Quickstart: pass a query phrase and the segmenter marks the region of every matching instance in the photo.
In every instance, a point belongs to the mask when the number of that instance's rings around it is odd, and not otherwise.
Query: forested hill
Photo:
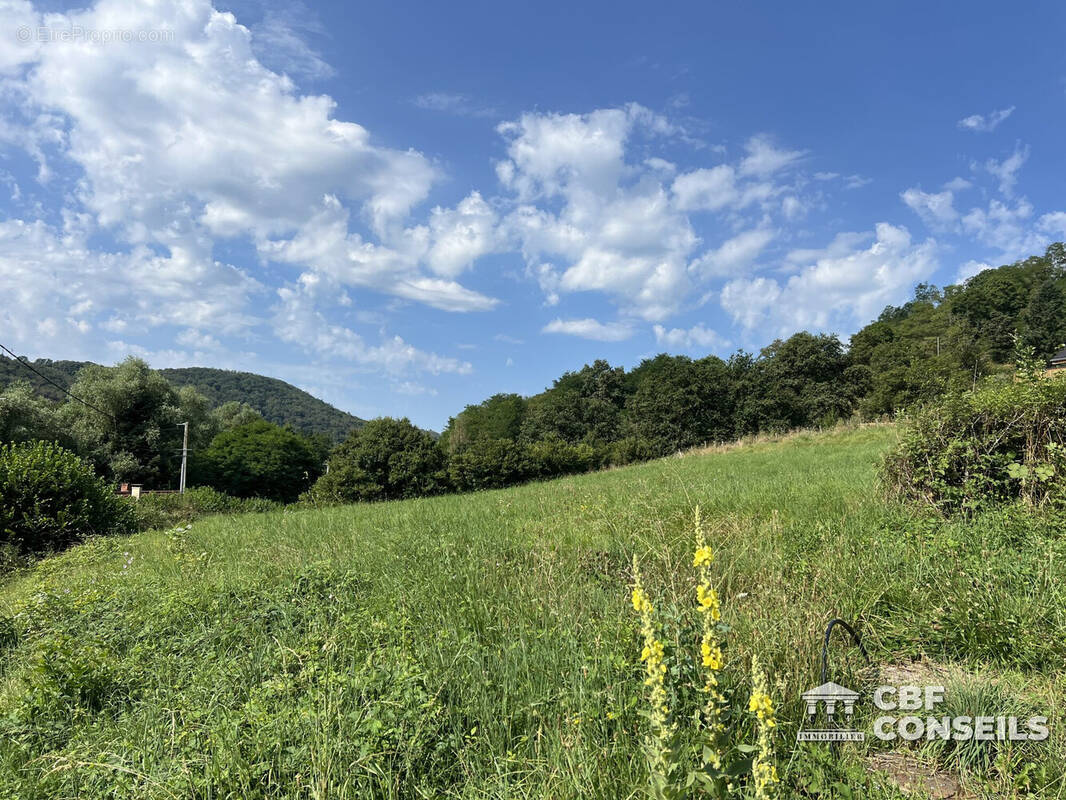
[[[365,421],[339,409],[282,380],[251,373],[198,367],[161,369],[160,372],[176,387],[192,386],[205,396],[214,407],[230,401],[244,402],[259,412],[266,420],[281,425],[290,424],[298,431],[306,433],[325,433],[335,442],[341,442],[352,429],[364,425]]]
[[[268,420],[280,425],[289,424],[301,433],[324,433],[336,442],[343,440],[349,431],[365,424],[364,420],[342,411],[282,380],[251,373],[198,367],[159,370],[176,387],[191,386],[201,392],[214,407],[230,401],[246,403]],[[13,359],[0,356],[0,390],[16,380],[28,381],[38,394],[58,402],[67,399],[63,392],[29,370],[14,363]],[[37,371],[61,386],[69,388],[79,370],[91,362],[38,360],[29,362]]]

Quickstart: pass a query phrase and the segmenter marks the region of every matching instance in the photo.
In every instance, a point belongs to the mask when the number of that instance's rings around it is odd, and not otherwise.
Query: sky
[[[94,5],[0,0],[0,343],[26,356],[115,363],[133,353],[156,367],[211,366],[279,376],[360,417],[401,416],[438,431],[463,407],[499,392],[537,393],[562,374],[600,357],[628,368],[660,352],[727,357],[803,330],[849,335],[924,282],[947,285],[1066,240],[1066,49],[1066,5],[1036,1],[1019,11],[1003,4],[857,3],[355,2],[285,3],[268,0],[102,0]]]

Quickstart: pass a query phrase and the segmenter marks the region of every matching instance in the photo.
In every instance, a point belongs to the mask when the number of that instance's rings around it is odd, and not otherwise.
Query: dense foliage
[[[258,497],[288,502],[296,500],[300,493],[308,488],[322,469],[315,452],[305,439],[289,429],[282,428],[264,420],[258,420],[233,427],[218,434],[194,463],[199,469],[201,481],[227,494],[240,498]]]
[[[1039,365],[1031,361],[1014,380],[990,380],[971,392],[952,392],[941,401],[928,405],[903,422],[899,447],[886,457],[883,472],[889,490],[896,496],[929,504],[942,512],[971,511],[1018,499],[1030,504],[1051,503],[1061,505],[1066,499],[1066,380],[1044,378]]]
[[[95,475],[92,468],[71,452],[59,446],[43,442],[0,445],[0,543],[13,545],[22,551],[39,552],[60,548],[89,536],[132,531],[135,525],[130,505],[117,497],[106,483]]]
[[[443,454],[432,435],[414,426],[406,419],[379,418],[350,433],[347,440],[335,449],[328,463],[328,472],[317,481],[312,496],[317,502],[348,502],[399,499],[438,493],[444,487]]]

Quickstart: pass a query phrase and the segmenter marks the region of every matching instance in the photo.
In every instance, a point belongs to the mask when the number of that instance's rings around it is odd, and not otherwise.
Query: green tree
[[[1051,356],[1066,343],[1066,297],[1058,280],[1050,278],[1040,284],[1035,290],[1020,317],[1019,328],[1023,331],[1022,341],[1036,351],[1037,355],[1046,358]]]
[[[446,453],[451,453],[461,449],[474,442],[486,439],[517,439],[526,413],[527,401],[517,394],[501,394],[494,395],[478,405],[469,405],[459,414],[451,419],[441,437],[441,446]]]
[[[431,434],[414,426],[407,418],[397,419],[385,417],[369,421],[364,427],[351,432],[346,440],[333,451],[328,463],[328,472],[316,482],[312,493],[315,498],[330,501],[351,502],[399,499],[439,493],[446,487],[443,452]]]
[[[68,438],[62,433],[56,418],[57,405],[34,393],[33,387],[27,382],[19,381],[7,387],[0,395],[0,442],[21,442],[38,440],[68,442]]]
[[[507,439],[479,439],[448,457],[447,469],[450,483],[458,491],[469,491],[505,487],[530,479],[532,470],[526,446],[522,443]]]
[[[223,431],[263,419],[262,415],[247,403],[236,401],[227,401],[210,412],[218,431]]]
[[[778,431],[829,423],[850,415],[857,401],[856,392],[861,388],[862,380],[858,374],[851,373],[849,382],[843,379],[850,362],[842,344],[835,336],[800,332],[785,340],[777,340],[763,350],[745,377],[740,414],[743,432],[762,430]]]
[[[191,482],[208,485],[218,490],[237,497],[258,497],[288,502],[296,500],[300,493],[309,487],[321,470],[315,453],[304,438],[290,429],[280,427],[263,419],[241,425],[219,433],[197,461],[203,475],[191,475]]]
[[[723,362],[714,356],[695,361],[687,357],[662,354],[643,362],[629,374],[635,388],[627,403],[626,412],[629,430],[649,451],[659,455],[730,437],[734,427],[734,397],[731,384],[732,370]]]
[[[113,480],[138,482],[153,487],[176,487],[182,440],[181,423],[190,422],[190,448],[199,449],[206,445],[216,431],[203,396],[189,387],[176,391],[161,374],[151,369],[143,360],[130,357],[114,367],[90,365],[80,370],[70,392],[89,405],[70,400],[59,410],[59,421],[73,438],[78,452],[89,459],[100,473]]]

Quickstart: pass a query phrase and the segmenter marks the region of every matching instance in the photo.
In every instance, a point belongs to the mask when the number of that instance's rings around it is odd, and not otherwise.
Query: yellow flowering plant
[[[716,554],[705,538],[700,509],[696,507],[694,525],[695,610],[699,625],[693,632],[689,616],[667,609],[658,613],[646,589],[637,557],[633,559],[632,605],[638,617],[642,642],[641,654],[649,727],[646,738],[650,795],[658,800],[704,796],[719,798],[753,796],[759,800],[772,799],[778,780],[773,754],[774,708],[761,667],[753,661],[752,686],[747,708],[754,716],[756,744],[742,741],[751,731],[751,717],[744,718],[743,701],[727,677],[724,638],[729,631],[722,620],[722,610],[713,575]],[[698,657],[689,659],[680,642],[698,632]],[[682,720],[692,720],[693,726],[678,726]],[[663,641],[676,642],[669,651]],[[667,680],[668,675],[677,677],[672,686]],[[676,637],[668,635],[674,626]]]

